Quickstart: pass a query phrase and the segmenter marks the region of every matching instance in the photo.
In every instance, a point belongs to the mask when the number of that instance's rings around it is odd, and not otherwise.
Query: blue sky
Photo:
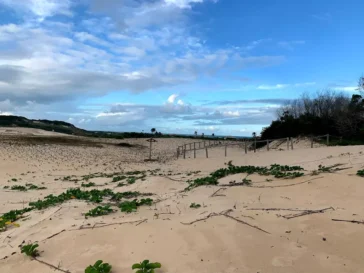
[[[12,114],[29,117],[63,120],[85,129],[119,131],[148,131],[153,127],[164,133],[200,133],[222,135],[251,135],[252,131],[258,132],[276,118],[276,110],[287,100],[298,97],[303,92],[313,93],[326,89],[345,92],[349,95],[355,92],[357,80],[363,74],[364,55],[363,18],[364,2],[359,0],[344,1],[334,0],[304,1],[280,0],[276,1],[262,0],[83,0],[0,0],[0,115]]]

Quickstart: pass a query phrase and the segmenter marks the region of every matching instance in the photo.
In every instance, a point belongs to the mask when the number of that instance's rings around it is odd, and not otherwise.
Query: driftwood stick
[[[61,229],[61,231],[54,234],[50,236],[43,240],[41,241],[44,241],[52,238],[66,231],[64,228],[62,231]]]
[[[337,219],[332,219],[332,221],[346,222],[358,224],[364,224],[364,221],[349,220]]]
[[[181,223],[181,224],[186,225],[191,225],[197,222],[206,220],[211,217],[217,216],[221,215],[217,213],[211,213],[205,217],[195,220],[191,222],[186,223],[182,222]]]
[[[288,219],[290,219],[303,216],[313,214],[319,213],[323,213],[328,210],[334,210],[334,208],[333,207],[330,207],[326,208],[318,210],[307,210],[300,213],[287,215],[283,216],[283,218]]]
[[[271,188],[286,187],[300,185],[306,183],[308,183],[314,180],[318,179],[323,178],[322,176],[320,177],[318,177],[310,179],[309,180],[297,183],[289,184],[285,185],[271,186],[251,186],[249,187],[256,188]],[[233,186],[239,184],[240,184],[242,183],[237,183],[237,184],[233,184]],[[224,186],[226,185],[222,185],[220,186]]]
[[[219,213],[211,213],[205,217],[198,219],[188,223],[185,223],[181,222],[181,224],[187,225],[191,225],[197,222],[206,220],[209,218],[217,216],[224,216],[228,218],[236,221],[242,224],[244,224],[261,231],[265,233],[270,234],[270,233],[256,226],[250,224],[246,222],[236,218],[229,215],[229,213],[233,211],[232,209],[228,209],[230,210],[226,210]]]
[[[261,231],[265,233],[270,234],[270,233],[262,229],[257,226],[252,225],[244,221],[238,219],[227,214],[224,214],[222,215],[228,218],[232,219],[242,224],[248,225],[249,226],[253,228]]]
[[[36,261],[38,261],[38,262],[48,266],[56,270],[66,273],[71,273],[70,271],[66,270],[64,270],[51,264],[44,261],[40,260],[36,258],[32,258]]]
[[[267,211],[282,211],[280,210],[289,211],[306,211],[308,210],[299,209],[283,208],[250,208],[246,210],[252,210]]]
[[[226,188],[221,188],[217,190],[209,197],[226,196],[222,194],[217,194],[218,192],[222,190],[226,190]]]
[[[145,220],[141,221],[137,224],[135,225],[137,226],[147,221],[149,219],[143,219]]]
[[[116,225],[131,224],[137,223],[139,224],[148,219],[144,219],[140,220],[126,222],[112,223],[105,224],[107,223],[97,223],[93,226],[86,226],[82,225],[78,228],[76,229],[72,229],[68,231],[72,231],[78,230],[91,229],[102,228],[104,227]]]

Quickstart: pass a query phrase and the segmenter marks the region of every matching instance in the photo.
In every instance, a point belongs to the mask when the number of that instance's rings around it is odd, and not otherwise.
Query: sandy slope
[[[154,193],[153,199],[160,201],[150,207],[140,207],[137,213],[126,214],[119,211],[103,217],[85,219],[82,214],[96,206],[75,199],[45,210],[28,212],[25,219],[19,221],[20,227],[10,229],[0,234],[0,272],[25,273],[53,272],[50,268],[20,254],[17,246],[24,241],[38,241],[42,252],[40,259],[74,273],[81,273],[90,264],[101,258],[113,265],[113,272],[132,272],[131,265],[144,259],[161,262],[163,266],[161,272],[258,272],[262,273],[335,272],[363,272],[364,264],[363,250],[364,238],[364,225],[332,221],[331,218],[364,220],[364,179],[355,175],[358,169],[364,168],[364,146],[342,147],[298,148],[292,151],[261,151],[245,155],[242,149],[229,148],[227,158],[223,157],[223,148],[211,149],[208,159],[204,158],[204,151],[198,151],[197,159],[173,160],[162,163],[144,163],[143,159],[147,152],[143,149],[118,148],[104,143],[103,148],[62,145],[12,145],[8,143],[0,143],[0,186],[30,183],[47,186],[47,190],[20,192],[0,189],[0,213],[22,208],[28,202],[52,194],[60,194],[68,188],[77,186],[74,182],[54,180],[69,175],[81,175],[98,172],[161,169],[154,175],[148,174],[145,181],[138,180],[135,184],[116,189],[110,178],[96,178],[89,180],[96,183],[98,189],[111,188],[117,191],[133,190]],[[299,165],[305,168],[305,177],[285,180],[252,175],[253,186],[230,187],[221,191],[221,196],[210,197],[219,187],[200,187],[188,192],[181,192],[186,186],[186,180],[204,176],[221,167],[231,159],[235,165],[248,165],[267,166],[273,163]],[[334,208],[325,212],[289,219],[282,217],[295,212],[289,211],[270,211],[248,210],[252,208],[279,208],[322,209],[328,207]],[[173,155],[176,147],[190,141],[177,139],[161,139],[156,146],[156,154]],[[263,229],[266,233],[222,215],[209,218],[190,225],[183,224],[232,208],[231,216]],[[351,168],[333,173],[322,173],[316,176],[309,175],[321,164],[328,166],[338,163]],[[91,227],[98,223],[121,223],[144,219],[148,221],[134,223],[79,230],[80,225]],[[233,180],[239,181],[247,175],[241,174],[221,179],[220,183],[227,183]],[[189,206],[193,202],[201,204],[201,208],[192,210]],[[144,140],[128,140],[127,142],[144,145]],[[46,239],[62,230],[66,230],[53,238]],[[198,174],[190,174],[191,171],[202,171]],[[18,182],[7,182],[15,177]],[[299,184],[312,179],[316,179],[310,182]]]

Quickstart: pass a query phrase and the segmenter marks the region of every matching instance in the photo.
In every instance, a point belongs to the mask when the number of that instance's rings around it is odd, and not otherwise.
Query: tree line
[[[289,137],[305,136],[329,134],[342,137],[348,140],[362,140],[364,143],[364,100],[363,96],[364,86],[364,77],[361,77],[358,84],[358,93],[351,96],[342,92],[336,92],[329,90],[321,91],[312,96],[308,94],[304,94],[297,99],[289,101],[277,110],[277,119],[273,121],[270,125],[262,130],[261,139],[269,139]]]

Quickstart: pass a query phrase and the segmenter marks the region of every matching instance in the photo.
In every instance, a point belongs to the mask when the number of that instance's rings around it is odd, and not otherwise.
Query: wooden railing
[[[280,140],[283,142],[279,146],[285,142],[287,143],[287,150],[294,150],[294,145],[293,138],[287,137],[288,138],[270,139],[266,140],[248,139],[242,139],[233,141],[229,140],[208,140],[197,142],[193,142],[182,145],[177,147],[177,160],[181,155],[185,160],[187,152],[193,152],[194,159],[196,156],[196,152],[200,150],[205,150],[207,159],[209,156],[208,150],[211,148],[221,147],[225,147],[225,157],[227,156],[228,146],[233,146],[238,145],[244,147],[245,154],[247,154],[249,150],[256,152],[258,143],[265,143],[266,150],[268,151],[271,149],[270,144],[271,142]],[[322,138],[326,138],[326,144],[329,145],[330,137],[329,133],[326,135],[311,137],[311,148],[313,148],[314,141]]]

